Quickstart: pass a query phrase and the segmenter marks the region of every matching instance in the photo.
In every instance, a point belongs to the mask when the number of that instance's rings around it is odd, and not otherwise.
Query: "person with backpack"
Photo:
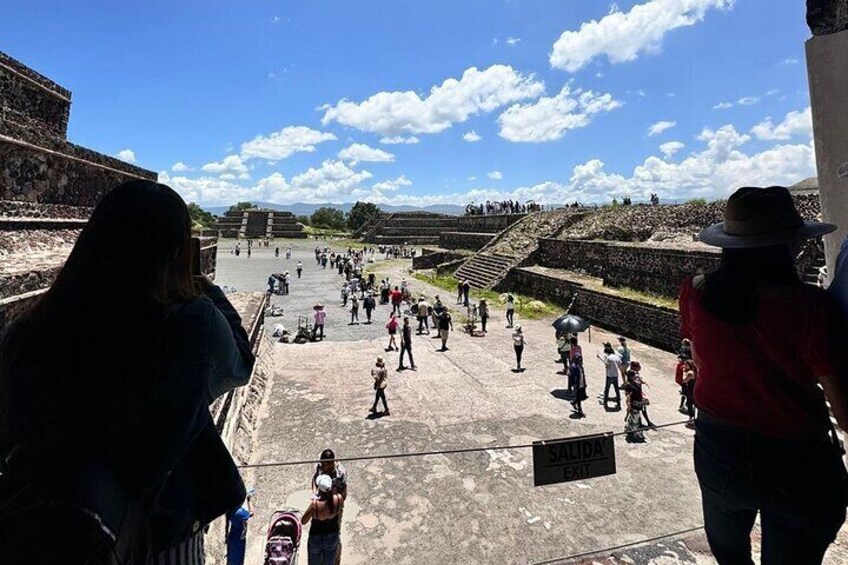
[[[384,409],[383,415],[389,416],[390,412],[387,403],[385,392],[388,382],[388,374],[384,363],[383,356],[378,356],[376,362],[376,366],[371,371],[375,393],[374,403],[368,412],[376,413],[378,401],[382,401]]]
[[[750,534],[759,513],[762,533],[762,563],[819,564],[845,521],[848,485],[842,450],[831,422],[826,399],[841,429],[848,429],[848,389],[845,356],[845,320],[832,296],[816,286],[800,282],[794,259],[799,243],[833,232],[837,226],[803,219],[797,211],[790,190],[775,186],[766,188],[742,187],[728,198],[723,222],[704,229],[697,238],[703,243],[723,249],[718,270],[686,278],[680,288],[681,335],[691,341],[691,352],[698,372],[693,396],[699,410],[695,422],[694,467],[701,489],[705,528],[711,551],[720,565],[752,562]],[[791,347],[787,347],[787,328],[792,331]]]
[[[99,201],[51,288],[26,312],[14,319],[5,329],[0,346],[0,460],[5,461],[0,482],[0,563],[174,563],[171,555],[191,555],[187,565],[203,564],[204,527],[243,503],[247,492],[237,467],[217,431],[208,407],[216,398],[248,383],[254,363],[251,345],[238,314],[219,287],[198,272],[191,237],[191,220],[185,203],[173,189],[153,181],[135,180],[112,189]],[[45,355],[44,335],[62,335],[50,345],[50,355]],[[126,332],[126,319],[133,320],[132,337]]]
[[[398,323],[397,318],[394,313],[390,313],[390,318],[385,327],[387,329],[389,336],[389,342],[386,351],[399,350],[396,340],[396,336],[398,329]]]
[[[313,496],[309,506],[304,512],[301,520],[303,525],[311,523],[307,540],[308,563],[312,565],[334,565],[338,560],[340,548],[341,515],[345,501],[343,496],[333,492],[333,480],[329,475],[321,474],[314,480],[319,493]]]
[[[445,309],[439,318],[438,328],[440,337],[442,344],[441,351],[444,352],[448,350],[447,343],[450,333],[453,329],[452,324],[452,318],[449,311]]]
[[[226,515],[225,537],[227,565],[244,565],[246,551],[247,523],[254,515],[251,506],[251,497],[248,493],[246,500],[246,507],[240,506]]]

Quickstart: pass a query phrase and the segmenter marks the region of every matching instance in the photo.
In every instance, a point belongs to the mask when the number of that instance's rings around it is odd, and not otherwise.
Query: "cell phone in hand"
[[[201,250],[200,239],[196,237],[191,237],[192,259],[192,267],[193,275],[197,276],[202,275],[201,254]]]

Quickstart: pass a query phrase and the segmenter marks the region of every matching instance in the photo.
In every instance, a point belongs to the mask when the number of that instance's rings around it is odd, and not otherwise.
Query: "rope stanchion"
[[[333,459],[337,462],[349,462],[405,458],[422,457],[430,455],[446,455],[507,450],[530,449],[534,446],[533,442],[528,444],[508,445],[485,447],[474,447],[401,453],[357,456]],[[238,465],[239,469],[309,465],[321,463],[321,459],[308,459],[291,461],[248,464]],[[648,427],[644,429],[654,430],[687,424],[690,420],[685,420],[676,422]],[[598,435],[607,435],[611,437],[623,436],[630,432],[622,431],[605,434],[594,434]],[[557,441],[571,438],[558,438]],[[576,438],[581,436],[571,436]]]
[[[705,528],[701,525],[674,532],[637,541],[580,553],[573,554],[542,561],[532,562],[528,565],[549,565],[600,554],[645,544],[698,531]]]

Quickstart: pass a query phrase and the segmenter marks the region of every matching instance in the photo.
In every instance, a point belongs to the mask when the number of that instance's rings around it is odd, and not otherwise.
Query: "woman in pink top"
[[[399,347],[397,346],[396,337],[398,327],[398,323],[396,315],[392,313],[389,320],[386,325],[389,335],[389,343],[386,351],[398,350],[399,352]]]
[[[320,339],[323,340],[324,334],[324,325],[326,314],[323,305],[319,303],[314,306],[314,323],[312,335],[312,339],[315,340],[316,338],[316,333],[320,331]]]

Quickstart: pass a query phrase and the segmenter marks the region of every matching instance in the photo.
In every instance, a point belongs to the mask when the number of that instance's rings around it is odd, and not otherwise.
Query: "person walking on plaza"
[[[481,324],[481,331],[485,334],[487,330],[487,323],[489,316],[489,310],[487,302],[485,299],[481,299],[479,303],[478,312],[480,318]]]
[[[516,358],[516,372],[522,372],[521,362],[525,344],[525,338],[521,326],[517,325],[512,335],[512,339]]]
[[[641,443],[645,441],[644,432],[644,427],[641,420],[642,406],[642,389],[640,384],[636,382],[637,374],[633,371],[628,370],[626,376],[627,381],[624,387],[626,399],[626,408],[625,423],[626,441],[633,443]]]
[[[463,306],[468,307],[470,298],[470,290],[471,286],[470,281],[466,279],[463,283],[462,288],[463,302]]]
[[[297,263],[296,268],[297,278],[300,279],[302,274],[303,266],[301,261],[299,260]]]
[[[311,524],[307,543],[308,565],[334,565],[337,561],[340,548],[340,538],[341,514],[344,504],[344,499],[342,495],[333,493],[333,480],[328,475],[322,474],[315,479],[318,492],[312,499],[309,506],[303,514],[301,521],[303,525]]]
[[[388,374],[384,363],[383,356],[378,356],[376,362],[376,366],[371,371],[375,393],[374,403],[369,410],[372,413],[376,413],[378,401],[382,401],[384,409],[383,416],[389,416],[390,414],[385,394],[385,390],[388,383]]]
[[[821,288],[801,283],[794,265],[795,250],[802,241],[817,238],[835,230],[837,226],[801,219],[788,189],[777,186],[765,188],[743,187],[734,192],[726,202],[725,221],[706,228],[697,237],[702,243],[722,248],[721,266],[714,272],[685,279],[680,288],[681,335],[690,340],[697,373],[694,398],[697,408],[694,457],[695,469],[701,488],[706,533],[712,552],[719,564],[752,563],[750,533],[759,512],[762,532],[762,563],[819,564],[845,520],[848,478],[825,399],[842,429],[848,429],[848,386],[845,379],[845,320],[832,296]],[[787,348],[787,321],[791,324],[793,340]]]
[[[426,331],[427,336],[430,334],[429,327],[429,312],[430,306],[425,297],[421,296],[418,301],[416,314],[418,322],[418,326],[417,333],[420,335]]]
[[[512,328],[514,323],[515,301],[513,294],[508,294],[506,301],[506,308],[507,328]]]
[[[347,304],[349,296],[349,286],[345,283],[342,287],[340,292],[341,294],[342,306],[347,308]]]
[[[457,284],[457,304],[462,304],[463,300],[463,281],[458,279]]]
[[[571,348],[569,333],[561,333],[557,340],[557,349],[560,356],[560,359],[563,364],[563,369],[562,374],[567,375],[569,370],[570,347]]]
[[[359,299],[354,292],[350,297],[351,304],[350,306],[351,320],[349,325],[359,324],[358,311],[359,313]]]
[[[615,410],[621,410],[621,397],[619,385],[620,369],[622,362],[620,357],[612,347],[611,343],[608,342],[604,344],[603,355],[597,355],[598,359],[605,365],[605,376],[606,374],[603,402],[605,410],[608,410],[608,405],[611,399],[609,395],[610,388],[613,388],[615,392],[615,399],[616,405]]]
[[[574,417],[579,418],[586,417],[582,407],[582,402],[588,398],[587,391],[587,386],[583,362],[583,358],[581,354],[576,354],[572,351],[569,368],[569,380],[572,384],[573,388],[573,399],[571,403],[574,410]]]
[[[314,321],[312,335],[312,340],[316,341],[316,334],[319,334],[319,338],[323,341],[324,337],[324,326],[326,313],[322,304],[318,303],[313,307],[314,313]]]
[[[692,360],[687,360],[685,363],[685,367],[683,373],[683,384],[686,403],[686,412],[690,419],[690,420],[687,426],[694,427],[695,418],[696,414],[694,402],[694,390],[697,378],[697,368]]]
[[[439,318],[439,325],[438,323],[439,334],[442,344],[441,351],[444,352],[448,350],[447,343],[450,333],[453,329],[452,324],[452,318],[450,313],[446,308]]]
[[[396,336],[398,329],[398,322],[397,318],[394,313],[390,313],[390,318],[386,325],[387,330],[389,335],[389,342],[386,351],[399,350],[398,346],[397,348]]]
[[[682,355],[678,355],[678,362],[675,371],[675,382],[680,388],[680,399],[678,411],[683,414],[688,414],[688,410],[685,405],[687,401],[687,392],[684,380],[684,373],[687,368],[687,363],[688,359],[685,359]]]
[[[401,330],[401,341],[399,361],[398,371],[405,369],[403,362],[405,352],[408,353],[411,370],[416,370],[416,366],[414,363],[412,352],[412,329],[409,322],[409,318],[405,316],[403,319],[403,324]]]
[[[281,248],[277,247],[275,249],[275,258],[279,258],[280,253],[280,249]]]
[[[226,515],[225,534],[226,553],[227,565],[244,565],[246,552],[247,523],[254,515],[251,506],[251,497],[249,493],[246,498],[246,507],[240,506]]]
[[[619,346],[616,350],[616,352],[620,359],[619,365],[619,369],[622,386],[626,383],[626,371],[630,364],[631,358],[631,351],[624,336],[618,336]]]
[[[319,491],[316,483],[317,479],[320,475],[325,475],[331,478],[332,482],[331,490],[333,494],[337,494],[341,496],[343,500],[346,500],[348,487],[348,478],[346,470],[342,464],[336,461],[336,455],[332,449],[327,448],[322,451],[320,455],[320,459],[316,466],[312,479],[312,493],[317,495]]]
[[[391,296],[392,312],[398,316],[402,316],[401,307],[403,294],[399,287],[395,286],[393,291],[391,292]]]
[[[373,291],[369,290],[366,295],[365,299],[363,301],[363,306],[365,310],[367,320],[366,323],[371,325],[372,321],[372,313],[376,307],[376,302],[373,295]]]
[[[283,276],[283,294],[287,295],[289,294],[290,286],[290,275],[288,271],[285,271],[285,272]]]

